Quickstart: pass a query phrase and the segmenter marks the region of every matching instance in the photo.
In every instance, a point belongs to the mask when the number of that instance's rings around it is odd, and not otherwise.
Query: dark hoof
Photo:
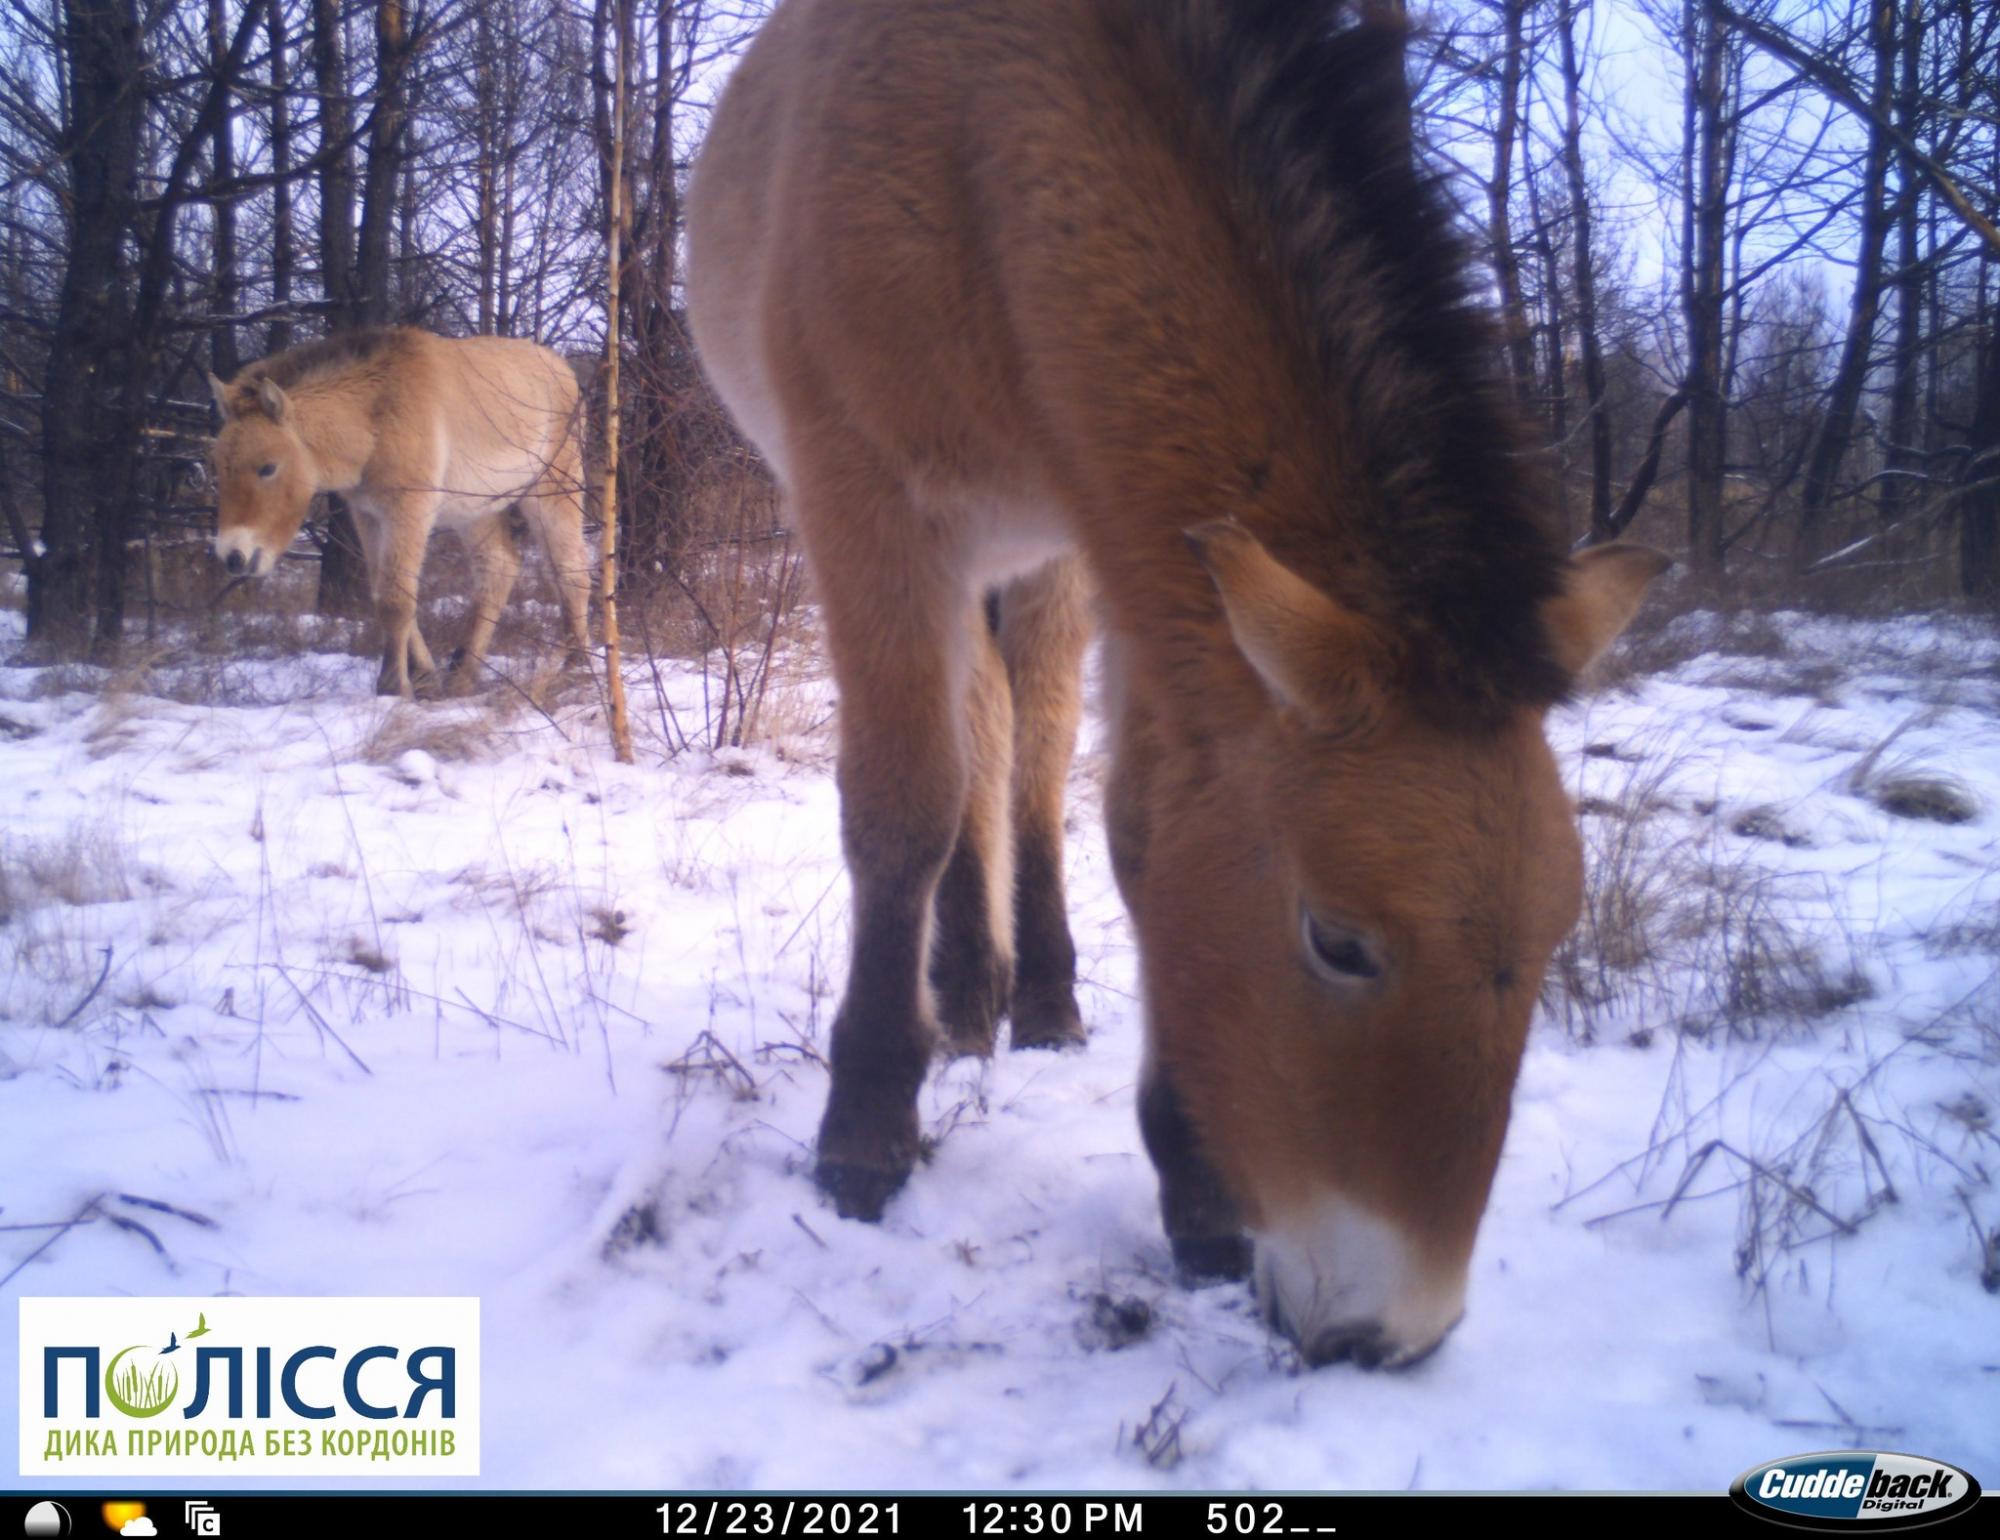
[[[933,966],[932,977],[938,1016],[947,1049],[954,1056],[990,1057],[997,1047],[999,1023],[1007,1011],[1012,972],[1011,963],[992,962],[972,967]]]
[[[948,1056],[956,1058],[968,1057],[991,1058],[997,1048],[998,1032],[998,1017],[993,1015],[982,1022],[957,1023],[947,1016],[944,1021],[944,1046]]]
[[[1241,1281],[1250,1275],[1252,1260],[1252,1247],[1248,1238],[1240,1235],[1197,1237],[1170,1237],[1178,1277],[1183,1286],[1193,1288],[1215,1283]]]
[[[1012,1014],[1011,1044],[1014,1049],[1045,1049],[1056,1050],[1081,1047],[1087,1042],[1088,1035],[1073,997],[1066,993],[1052,1000],[1018,1001]]]
[[[888,1171],[837,1160],[822,1159],[815,1169],[815,1181],[820,1190],[832,1199],[839,1217],[873,1223],[881,1220],[887,1202],[906,1182],[909,1169]]]

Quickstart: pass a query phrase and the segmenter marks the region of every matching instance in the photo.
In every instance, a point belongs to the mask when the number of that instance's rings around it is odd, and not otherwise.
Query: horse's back
[[[436,462],[438,483],[446,491],[446,519],[458,502],[477,508],[491,499],[511,499],[550,474],[574,479],[578,472],[579,389],[573,369],[552,350],[527,339],[485,336],[446,338],[413,330],[407,364],[393,382],[388,440],[402,456]]]
[[[1032,174],[1036,159],[1088,111],[1083,91],[1094,28],[1115,0],[787,0],[754,43],[721,102],[695,180],[690,202],[690,310],[703,361],[732,412],[788,484],[799,477],[798,457],[835,422],[862,438],[883,470],[942,494],[965,493],[991,507],[1044,499],[1046,480],[993,217],[996,183]]]
[[[441,398],[452,415],[451,430],[460,442],[475,443],[490,433],[514,444],[541,448],[567,430],[579,396],[576,374],[561,356],[531,339],[476,335],[457,339],[430,338],[439,359],[439,371],[451,380]]]

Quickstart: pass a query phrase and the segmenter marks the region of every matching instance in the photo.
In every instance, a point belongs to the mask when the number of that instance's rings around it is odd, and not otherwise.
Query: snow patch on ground
[[[1711,616],[1686,618],[1672,670],[1581,699],[1552,724],[1595,854],[1652,886],[1649,956],[1607,969],[1579,957],[1576,989],[1538,1022],[1472,1277],[1469,1317],[1436,1357],[1406,1374],[1301,1370],[1240,1287],[1176,1288],[1132,1109],[1140,1031],[1133,945],[1103,853],[1094,734],[1077,769],[1068,863],[1089,1050],[942,1065],[922,1096],[937,1151],[876,1228],[839,1221],[811,1189],[808,1153],[826,1087],[821,1057],[845,964],[847,911],[826,730],[768,748],[612,763],[595,710],[392,705],[371,696],[372,662],[334,654],[233,663],[223,705],[175,701],[192,690],[0,668],[0,1294],[478,1294],[484,1303],[484,1485],[499,1487],[1641,1488],[1716,1491],[1758,1459],[1850,1443],[1931,1453],[1994,1480],[2000,1363],[1975,1226],[2000,1227],[1992,1110],[2000,1096],[2000,677],[1990,636],[1936,621],[1862,625],[1782,615],[1783,658],[1745,657]],[[1869,794],[1886,767],[1951,776],[1976,811],[1956,825],[1897,816]],[[685,720],[701,720],[700,679],[668,669],[659,689]],[[0,1385],[17,1378],[12,1324],[0,1332]],[[0,1449],[17,1443],[13,1395],[0,1398]],[[637,671],[634,709],[657,715],[652,675]]]

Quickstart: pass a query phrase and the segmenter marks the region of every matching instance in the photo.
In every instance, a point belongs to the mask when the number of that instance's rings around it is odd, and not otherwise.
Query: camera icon
[[[184,1517],[187,1528],[194,1536],[207,1537],[220,1535],[220,1514],[207,1500],[191,1500],[185,1503]]]

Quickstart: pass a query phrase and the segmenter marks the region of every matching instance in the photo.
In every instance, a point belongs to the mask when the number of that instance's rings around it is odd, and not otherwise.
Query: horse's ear
[[[1274,696],[1323,728],[1349,729],[1373,717],[1378,698],[1377,669],[1382,649],[1372,626],[1276,560],[1255,536],[1234,520],[1220,520],[1193,527],[1184,533],[1218,589],[1235,645]]]
[[[1563,592],[1546,603],[1544,617],[1556,660],[1572,673],[1579,672],[1604,651],[1632,620],[1648,585],[1673,564],[1673,559],[1660,551],[1637,544],[1613,543],[1586,549],[1570,559]]]
[[[231,417],[231,408],[226,384],[212,372],[208,372],[206,378],[220,416],[225,422]]]
[[[274,381],[267,377],[259,379],[257,387],[257,398],[259,406],[274,423],[284,423],[288,408],[288,401],[283,391]]]

